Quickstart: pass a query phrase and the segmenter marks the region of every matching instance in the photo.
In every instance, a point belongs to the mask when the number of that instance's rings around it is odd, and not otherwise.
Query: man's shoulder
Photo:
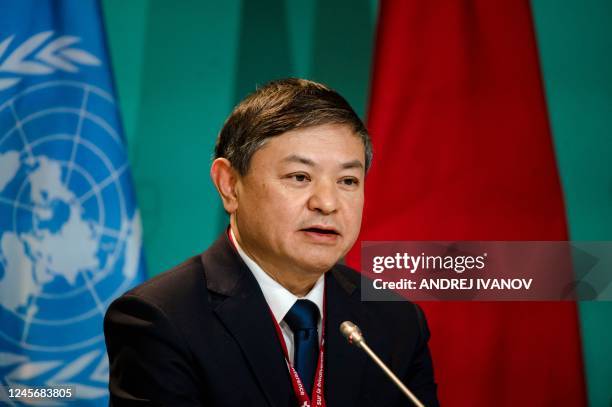
[[[139,299],[162,308],[166,308],[173,304],[175,305],[180,302],[189,302],[205,293],[206,289],[206,283],[204,271],[200,255],[189,258],[181,263],[151,278],[123,294],[120,298],[132,298]]]
[[[356,270],[344,264],[338,263],[333,268],[331,272],[338,282],[342,285],[347,289],[359,289],[360,285],[360,273]]]
[[[140,304],[150,308],[154,308],[166,315],[178,318],[192,313],[193,309],[203,310],[208,309],[216,304],[218,299],[222,299],[224,294],[230,293],[242,275],[242,265],[236,253],[232,251],[231,246],[226,234],[223,234],[203,252],[186,260],[170,269],[155,276],[125,293],[111,304],[110,310],[121,305],[125,306]]]

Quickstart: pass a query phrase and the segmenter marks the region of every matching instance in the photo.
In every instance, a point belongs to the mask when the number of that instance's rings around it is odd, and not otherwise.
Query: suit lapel
[[[363,329],[366,322],[363,317],[362,306],[355,285],[333,269],[326,277],[326,338],[325,351],[326,355],[325,376],[325,398],[328,406],[338,406],[357,405],[362,388],[363,374],[365,355],[361,350],[349,344],[339,331],[340,324],[345,321],[351,321]]]
[[[208,289],[228,297],[217,304],[214,310],[220,320],[240,346],[252,372],[270,406],[282,406],[295,405],[293,392],[286,364],[267,303],[255,279],[234,249],[225,234],[202,255]]]
[[[203,254],[202,258],[208,289],[225,297],[216,303],[214,310],[217,316],[239,345],[257,382],[271,407],[294,406],[296,402],[286,364],[267,303],[254,277],[235,250],[225,233]],[[363,306],[356,285],[335,268],[326,275],[325,369],[324,373],[325,397],[328,407],[358,405],[370,388],[364,380],[364,370],[369,362],[362,351],[348,343],[339,331],[340,324],[347,320],[356,323],[366,334],[381,331],[374,320]],[[383,345],[377,349],[386,349]]]

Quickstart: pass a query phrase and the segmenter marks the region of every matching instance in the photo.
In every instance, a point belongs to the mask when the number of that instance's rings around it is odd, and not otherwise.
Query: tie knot
[[[294,333],[299,330],[312,329],[316,329],[319,317],[319,311],[316,305],[312,302],[308,300],[298,300],[290,309],[284,319]]]

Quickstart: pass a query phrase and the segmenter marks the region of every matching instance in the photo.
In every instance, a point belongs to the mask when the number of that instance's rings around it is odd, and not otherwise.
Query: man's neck
[[[286,267],[276,267],[271,264],[267,264],[254,253],[250,252],[249,250],[240,239],[239,235],[230,228],[231,237],[235,244],[268,275],[275,281],[297,297],[304,297],[309,293],[319,279],[320,275],[310,273],[308,274],[298,273]]]
[[[305,281],[294,281],[297,279],[287,278],[287,276],[275,274],[268,272],[267,268],[260,266],[263,271],[267,274],[273,279],[297,297],[301,298],[307,295],[311,291],[319,277],[313,279],[309,279]]]

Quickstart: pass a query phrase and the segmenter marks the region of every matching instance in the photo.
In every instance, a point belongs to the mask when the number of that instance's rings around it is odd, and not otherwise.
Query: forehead
[[[362,140],[352,129],[349,125],[339,124],[325,124],[304,128],[296,129],[268,139],[262,148],[253,156],[254,160],[258,154],[262,158],[274,161],[283,161],[287,156],[294,155],[304,156],[310,160],[317,162],[340,162],[358,160],[365,166],[365,148]]]

